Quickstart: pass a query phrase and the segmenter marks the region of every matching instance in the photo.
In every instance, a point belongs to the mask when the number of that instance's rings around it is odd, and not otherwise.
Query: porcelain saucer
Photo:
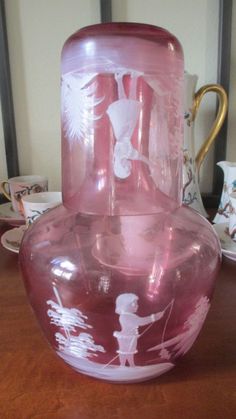
[[[27,227],[24,224],[23,226],[17,227],[7,231],[1,236],[1,243],[3,247],[15,253],[19,253],[20,245],[25,231]]]
[[[218,224],[214,224],[213,227],[215,230],[220,240],[223,255],[232,260],[236,261],[236,242],[232,240],[228,233],[228,223],[222,223]]]
[[[11,202],[9,202],[0,205],[0,221],[6,222],[7,223],[13,226],[17,226],[25,224],[25,220],[23,216],[13,211]]]

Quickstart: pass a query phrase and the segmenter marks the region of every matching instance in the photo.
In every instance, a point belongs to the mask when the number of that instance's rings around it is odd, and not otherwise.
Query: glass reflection
[[[53,266],[51,270],[51,271],[55,277],[67,280],[67,281],[71,280],[72,276],[73,276],[74,272],[78,270],[74,263],[67,259],[63,257],[62,257],[54,259],[52,262],[51,262]]]

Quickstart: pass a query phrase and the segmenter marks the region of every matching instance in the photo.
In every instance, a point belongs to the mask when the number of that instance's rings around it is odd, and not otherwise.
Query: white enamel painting
[[[142,104],[136,99],[137,93],[137,83],[141,73],[130,70],[125,70],[123,69],[115,73],[115,79],[117,84],[118,94],[118,100],[110,104],[107,111],[113,130],[114,136],[116,141],[114,149],[113,164],[114,162],[114,173],[118,178],[125,179],[131,174],[132,168],[131,160],[140,160],[149,165],[149,161],[146,157],[141,155],[132,145],[131,140],[139,118],[142,106]],[[129,75],[131,78],[131,84],[128,98],[125,92],[123,79],[125,75]]]
[[[185,354],[192,345],[198,334],[204,321],[209,308],[209,301],[207,297],[201,297],[197,303],[193,312],[186,321],[184,327],[185,330],[179,335],[165,341],[165,336],[167,328],[172,312],[174,304],[174,299],[161,311],[143,317],[138,315],[138,295],[131,293],[124,293],[119,295],[116,299],[115,312],[119,317],[120,330],[113,330],[113,337],[117,343],[117,353],[108,363],[102,364],[95,361],[100,353],[106,353],[106,348],[94,340],[92,331],[93,327],[89,322],[88,316],[84,315],[78,308],[67,308],[63,306],[60,296],[56,287],[52,287],[57,301],[48,300],[47,305],[51,307],[47,312],[51,323],[57,326],[59,330],[55,334],[55,339],[57,343],[57,351],[58,355],[79,372],[83,372],[87,374],[95,377],[117,382],[129,381],[130,382],[136,382],[157,376],[167,371],[175,365],[169,359]],[[138,352],[138,348],[137,343],[152,326],[152,325],[165,317],[164,328],[162,334],[161,342],[157,345],[149,349],[148,352],[155,351],[159,357],[148,362],[149,365],[136,365],[135,360],[135,356]],[[142,326],[146,326],[142,332],[139,331]]]
[[[82,139],[86,141],[91,133],[93,128],[94,122],[100,119],[103,116],[96,113],[96,108],[105,98],[96,96],[97,83],[95,79],[98,73],[89,73],[85,74],[75,73],[65,75],[62,78],[61,92],[62,114],[63,119],[65,119],[65,129],[67,138],[71,141]]]

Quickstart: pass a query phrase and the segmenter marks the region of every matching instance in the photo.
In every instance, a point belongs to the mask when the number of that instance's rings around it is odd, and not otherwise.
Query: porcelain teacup
[[[22,197],[35,193],[43,192],[48,190],[48,180],[45,176],[33,175],[27,175],[25,176],[19,176],[11,178],[6,181],[1,182],[0,187],[1,191],[8,200],[12,202],[12,206],[14,211],[23,215]]]
[[[51,192],[47,192],[37,193],[22,197],[22,201],[26,223],[27,225],[31,224],[39,217],[43,214],[48,211],[52,208],[61,204],[62,202],[62,196],[61,192]]]

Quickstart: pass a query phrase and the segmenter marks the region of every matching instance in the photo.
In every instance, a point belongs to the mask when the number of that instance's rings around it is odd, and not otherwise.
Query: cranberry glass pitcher
[[[184,355],[193,344],[202,326],[208,311],[220,260],[220,250],[218,240],[210,224],[192,209],[181,206],[182,194],[183,81],[184,67],[182,50],[178,40],[164,29],[142,24],[112,23],[92,26],[80,30],[67,40],[62,51],[62,150],[63,204],[40,217],[25,234],[20,253],[20,262],[29,299],[47,339],[60,357],[77,371],[102,379],[117,382],[137,382],[160,375],[173,367],[178,357]]]

